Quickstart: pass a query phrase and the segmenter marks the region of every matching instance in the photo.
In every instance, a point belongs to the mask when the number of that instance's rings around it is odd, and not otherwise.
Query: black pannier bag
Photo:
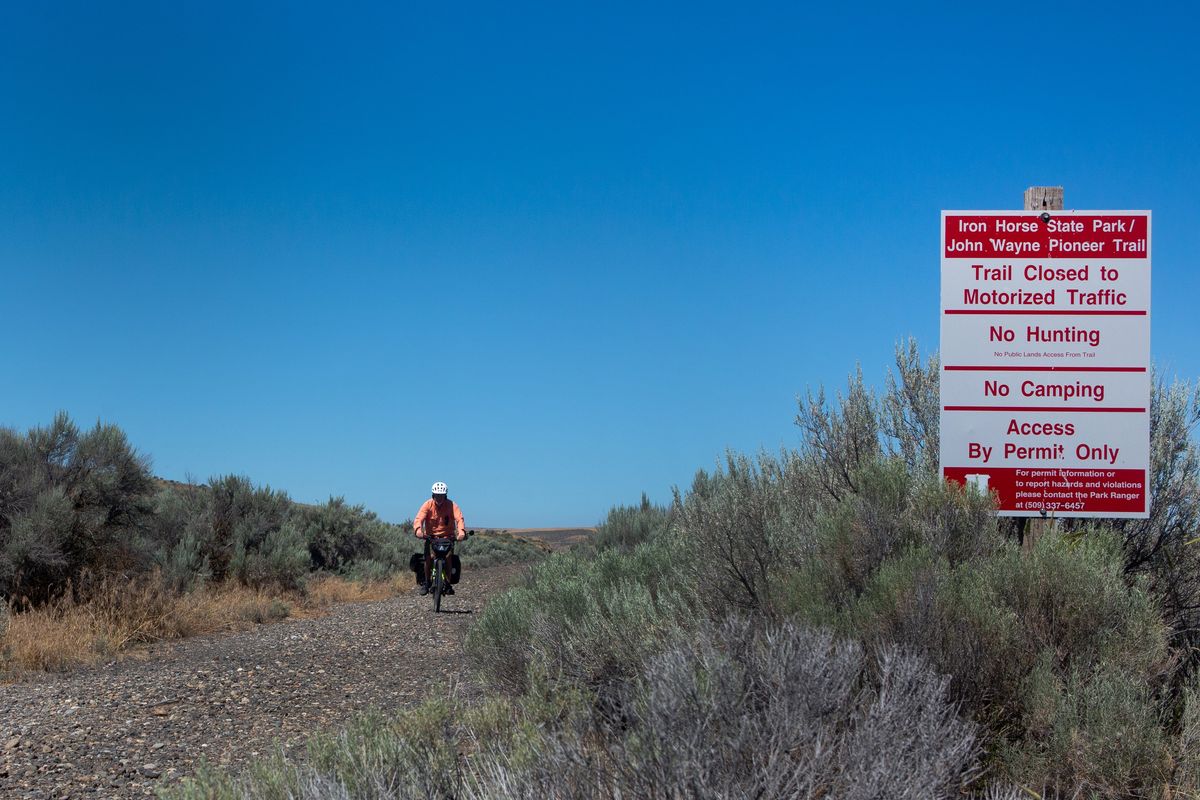
[[[450,566],[450,584],[456,584],[459,582],[461,575],[461,561],[459,556],[456,553],[451,555]]]
[[[425,577],[424,557],[422,553],[413,553],[410,558],[409,565],[410,570],[414,573],[414,577],[416,584],[420,585],[424,583]]]

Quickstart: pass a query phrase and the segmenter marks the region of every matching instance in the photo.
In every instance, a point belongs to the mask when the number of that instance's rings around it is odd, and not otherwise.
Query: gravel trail
[[[266,625],[244,632],[197,637],[147,648],[125,659],[64,675],[38,675],[15,685],[0,685],[0,798],[152,797],[156,786],[190,775],[201,760],[236,767],[273,751],[277,744],[294,753],[313,732],[335,728],[366,708],[395,709],[417,704],[426,690],[424,679],[429,673],[462,675],[462,640],[467,628],[489,598],[513,581],[522,567],[499,567],[465,572],[457,593],[443,601],[443,614],[433,615],[431,599],[412,593],[382,602],[337,605],[321,618]],[[437,652],[436,665],[430,661],[430,648]],[[469,691],[465,681],[457,690]]]

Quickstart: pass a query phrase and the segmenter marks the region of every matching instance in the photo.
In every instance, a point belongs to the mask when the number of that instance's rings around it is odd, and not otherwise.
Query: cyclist
[[[431,589],[433,561],[430,544],[430,539],[444,539],[452,537],[461,542],[466,536],[466,528],[462,512],[458,505],[447,497],[447,485],[440,481],[433,484],[431,498],[422,504],[413,522],[415,536],[420,539],[424,539],[425,580],[420,593],[426,596]],[[446,594],[453,594],[453,587],[447,586]]]

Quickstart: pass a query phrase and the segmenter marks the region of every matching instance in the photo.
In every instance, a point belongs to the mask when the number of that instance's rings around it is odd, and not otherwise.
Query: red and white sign
[[[1150,215],[1148,211],[1056,211],[1043,221],[1040,212],[943,211],[942,215],[941,306],[941,399],[940,460],[943,477],[997,493],[1001,516],[1146,517],[1149,512],[1148,478],[1149,459]]]

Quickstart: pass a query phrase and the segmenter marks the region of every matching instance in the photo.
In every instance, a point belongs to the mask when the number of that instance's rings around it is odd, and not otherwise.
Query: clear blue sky
[[[397,521],[413,514],[434,480],[446,480],[473,524],[517,527],[596,523],[612,503],[636,501],[643,488],[658,502],[729,448],[749,451],[796,444],[795,396],[811,384],[841,385],[857,361],[880,382],[897,339],[915,334],[928,350],[937,348],[939,210],[1017,208],[1028,184],[1064,184],[1067,207],[1154,210],[1153,356],[1173,374],[1200,376],[1197,257],[1200,253],[1200,65],[1191,4],[776,4],[526,4],[78,3],[5,3],[0,10],[0,365],[0,424],[21,428],[48,422],[60,408],[87,425],[99,418],[120,424],[166,478],[240,472],[308,501],[341,494]]]

